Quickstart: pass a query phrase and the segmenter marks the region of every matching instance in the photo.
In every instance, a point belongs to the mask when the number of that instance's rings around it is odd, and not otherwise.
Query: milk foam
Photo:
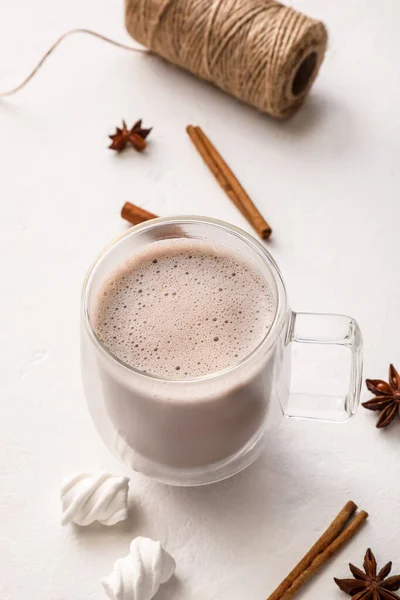
[[[149,374],[170,379],[182,379],[195,378],[220,371],[241,361],[259,345],[271,326],[277,306],[268,284],[255,267],[242,259],[241,255],[220,245],[200,240],[176,239],[155,242],[136,253],[114,273],[104,285],[98,299],[93,318],[94,329],[102,342],[116,357],[131,366]]]

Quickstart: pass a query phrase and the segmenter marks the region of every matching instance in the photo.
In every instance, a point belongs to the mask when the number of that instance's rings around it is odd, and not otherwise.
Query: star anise
[[[140,119],[135,123],[131,129],[128,128],[125,121],[122,121],[122,128],[116,128],[116,133],[109,136],[112,142],[109,148],[119,152],[123,150],[129,142],[137,151],[143,151],[146,147],[145,139],[153,128],[146,129],[142,127],[142,120]]]
[[[376,395],[376,397],[362,404],[366,409],[377,411],[382,411],[378,421],[376,427],[381,428],[388,426],[397,414],[400,418],[400,375],[391,363],[389,370],[389,383],[382,380],[366,380],[366,384],[369,391]]]
[[[363,567],[365,572],[351,564],[349,566],[355,579],[340,579],[334,578],[335,582],[343,592],[353,597],[353,600],[399,600],[400,598],[394,591],[400,589],[400,576],[396,576],[388,577],[392,567],[392,562],[387,563],[377,574],[377,564],[374,555],[369,548],[365,555]]]

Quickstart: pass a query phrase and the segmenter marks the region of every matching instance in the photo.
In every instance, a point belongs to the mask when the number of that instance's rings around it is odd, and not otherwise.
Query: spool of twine
[[[312,86],[324,57],[327,43],[327,32],[323,24],[273,0],[125,0],[125,16],[127,29],[132,37],[158,55],[208,81],[243,101],[276,118],[284,118],[293,114],[303,101]]]

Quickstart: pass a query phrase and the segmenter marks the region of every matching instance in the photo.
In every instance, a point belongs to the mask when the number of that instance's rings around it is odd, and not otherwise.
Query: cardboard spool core
[[[292,84],[292,92],[294,96],[297,96],[304,92],[313,76],[318,61],[318,57],[316,52],[312,52],[302,61],[298,68]]]

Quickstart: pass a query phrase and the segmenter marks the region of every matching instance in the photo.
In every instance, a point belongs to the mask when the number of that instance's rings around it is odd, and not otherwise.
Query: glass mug
[[[227,223],[208,218],[185,216],[154,219],[133,227],[119,237],[100,253],[90,268],[83,286],[81,340],[82,375],[86,398],[95,425],[108,448],[132,469],[165,483],[184,486],[207,484],[229,477],[252,463],[261,454],[267,430],[285,415],[344,422],[355,414],[359,401],[362,371],[362,335],[355,320],[344,315],[295,313],[290,310],[284,284],[279,269],[264,245],[243,231]],[[93,329],[92,317],[96,299],[104,283],[115,270],[138,250],[157,241],[171,238],[193,238],[220,244],[240,254],[243,259],[251,263],[265,279],[274,296],[276,310],[272,325],[259,345],[244,359],[221,371],[193,379],[168,379],[144,373],[122,362],[103,345]],[[340,345],[350,350],[350,374],[348,391],[342,396],[300,395],[302,407],[296,414],[290,410],[291,347],[292,343]]]

